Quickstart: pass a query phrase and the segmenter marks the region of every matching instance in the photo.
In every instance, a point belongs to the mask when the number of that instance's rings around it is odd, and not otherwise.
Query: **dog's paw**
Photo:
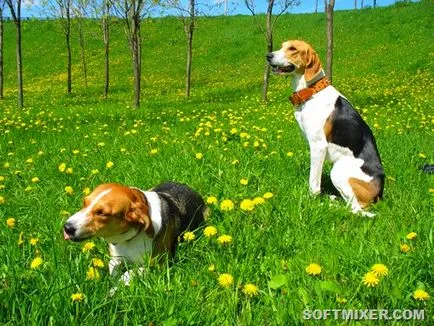
[[[315,196],[319,195],[321,191],[320,188],[310,188],[310,191],[311,195]]]

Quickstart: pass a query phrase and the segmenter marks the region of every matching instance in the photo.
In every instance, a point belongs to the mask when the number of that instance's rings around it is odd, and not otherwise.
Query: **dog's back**
[[[167,209],[169,214],[168,215],[175,217],[175,223],[178,235],[187,230],[192,230],[197,228],[204,220],[207,208],[203,199],[199,194],[187,186],[186,185],[174,182],[167,182],[159,185],[151,190],[155,192],[166,201],[167,207],[163,207],[163,209]]]

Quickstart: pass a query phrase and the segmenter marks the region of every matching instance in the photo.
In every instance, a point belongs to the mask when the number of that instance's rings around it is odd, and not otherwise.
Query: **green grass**
[[[259,99],[265,44],[251,17],[214,17],[200,20],[195,35],[192,98],[186,101],[183,95],[185,42],[181,23],[173,18],[146,20],[143,29],[143,84],[142,109],[131,111],[131,63],[121,27],[115,24],[112,36],[112,87],[109,99],[101,100],[103,49],[98,37],[98,26],[90,24],[88,29],[89,87],[83,88],[78,48],[74,48],[73,95],[67,96],[64,69],[66,59],[62,35],[55,21],[25,21],[23,27],[25,109],[20,111],[15,108],[14,32],[12,24],[6,23],[6,99],[0,103],[0,177],[0,194],[5,200],[0,207],[0,324],[105,325],[109,324],[202,325],[290,325],[302,323],[303,309],[425,309],[425,316],[432,321],[434,308],[433,176],[420,172],[421,164],[434,162],[433,65],[431,3],[425,1],[416,4],[357,11],[336,12],[335,19],[334,85],[356,106],[374,131],[387,175],[384,200],[371,208],[378,215],[372,219],[352,215],[342,200],[331,201],[327,194],[332,191],[327,173],[331,166],[325,165],[324,194],[314,198],[308,192],[309,152],[293,116],[293,109],[287,100],[290,90],[289,79],[271,78],[269,104],[262,104]],[[195,231],[196,239],[179,245],[175,264],[168,268],[150,268],[143,279],[109,298],[108,291],[114,284],[104,267],[99,281],[86,281],[86,272],[95,256],[108,263],[108,249],[103,240],[95,239],[96,248],[89,253],[82,253],[82,245],[63,241],[62,226],[69,215],[80,208],[84,189],[105,182],[118,182],[146,189],[166,180],[174,180],[187,183],[203,195],[234,200],[236,209],[226,212],[211,204],[211,216],[204,226],[214,225],[220,233],[233,236],[232,244],[222,246],[213,238],[203,237],[202,229]],[[276,44],[288,38],[302,38],[312,43],[324,60],[325,50],[325,19],[323,14],[283,15],[275,35]],[[385,264],[390,271],[375,288],[362,285],[362,278],[376,262]],[[270,191],[274,196],[248,214],[240,209],[242,199],[259,197]],[[226,290],[216,280],[221,273],[231,273],[235,283]],[[259,287],[259,294],[251,299],[241,291],[247,282]],[[309,276],[304,269],[311,263],[319,263],[323,270],[318,277]],[[425,302],[413,300],[412,293],[422,287],[432,296]],[[45,262],[33,271],[29,265],[37,255]],[[85,294],[85,301],[72,303],[71,295],[78,292]],[[73,169],[73,174],[61,173],[57,168],[62,162]],[[12,216],[17,221],[13,228],[6,227],[6,220]],[[406,255],[399,250],[404,242],[412,248]],[[416,240],[406,240],[408,232],[417,232]],[[72,196],[65,193],[66,185],[74,188]],[[30,244],[30,238],[39,238],[35,247]],[[240,184],[242,177],[249,180],[247,187]],[[114,168],[105,169],[108,161],[114,162]],[[337,303],[337,297],[347,299],[345,304]],[[204,153],[201,160],[195,159],[195,153]],[[216,271],[207,271],[212,263]],[[21,231],[23,243],[18,245]]]

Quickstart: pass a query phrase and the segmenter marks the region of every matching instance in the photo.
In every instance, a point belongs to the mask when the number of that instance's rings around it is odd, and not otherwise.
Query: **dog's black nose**
[[[274,55],[271,51],[270,54],[269,52],[266,56],[267,61],[270,62],[272,59]]]
[[[72,223],[67,222],[64,226],[64,232],[68,235],[73,236],[76,230],[76,229],[72,224]]]

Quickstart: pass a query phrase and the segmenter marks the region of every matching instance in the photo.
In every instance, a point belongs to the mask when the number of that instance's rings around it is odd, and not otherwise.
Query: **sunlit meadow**
[[[420,170],[424,163],[434,163],[432,3],[425,1],[417,4],[335,13],[334,85],[349,98],[373,129],[387,174],[384,200],[370,208],[377,215],[373,219],[352,215],[341,199],[329,199],[334,192],[328,177],[330,166],[326,164],[322,195],[313,198],[308,191],[309,152],[293,117],[293,109],[287,99],[291,91],[288,79],[272,77],[268,105],[259,100],[264,59],[264,39],[249,16],[201,18],[195,33],[192,97],[187,101],[183,96],[185,42],[181,22],[173,18],[147,20],[143,27],[143,82],[142,109],[131,110],[131,64],[120,24],[113,25],[111,60],[112,77],[109,99],[102,99],[103,55],[99,26],[88,21],[87,44],[89,87],[84,89],[79,57],[78,38],[74,33],[73,95],[66,96],[65,53],[60,28],[55,21],[25,21],[23,27],[25,110],[16,109],[13,24],[6,23],[6,98],[0,104],[0,324],[165,325],[289,325],[301,323],[303,309],[425,309],[425,317],[434,324],[434,178]],[[108,292],[116,284],[108,275],[108,251],[105,241],[98,239],[83,243],[64,242],[61,228],[68,216],[80,208],[83,196],[100,183],[117,182],[146,189],[169,179],[188,184],[202,194],[212,214],[200,229],[184,235],[172,266],[146,267],[147,273],[128,288],[120,287],[113,297]],[[276,45],[288,38],[302,38],[312,43],[324,60],[325,48],[325,19],[323,14],[282,15],[275,34]]]

